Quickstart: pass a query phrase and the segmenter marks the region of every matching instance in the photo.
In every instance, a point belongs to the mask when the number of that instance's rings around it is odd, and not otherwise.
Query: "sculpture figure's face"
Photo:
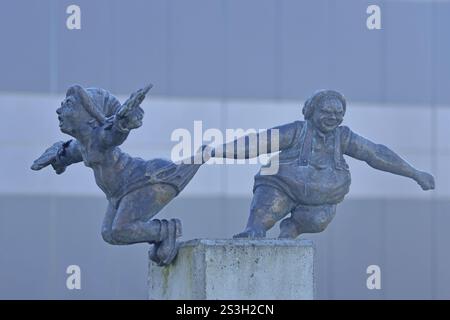
[[[58,117],[60,130],[64,133],[75,136],[85,127],[84,124],[87,124],[92,118],[77,99],[73,95],[68,95],[61,103],[61,107],[56,110]]]
[[[344,108],[341,102],[337,99],[323,99],[315,108],[313,113],[312,120],[314,124],[321,132],[326,133],[330,132],[336,128],[342,123],[344,115]]]

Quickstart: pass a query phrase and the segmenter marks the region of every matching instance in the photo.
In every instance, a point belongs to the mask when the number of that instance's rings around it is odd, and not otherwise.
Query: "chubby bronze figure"
[[[330,90],[323,90],[315,93],[303,106],[304,121],[296,121],[270,129],[264,135],[260,134],[248,135],[214,149],[210,146],[205,152],[214,157],[222,157],[238,159],[247,159],[265,153],[280,151],[278,155],[272,157],[266,168],[278,167],[276,174],[263,174],[262,170],[255,176],[254,193],[247,225],[244,231],[234,237],[265,237],[266,231],[273,227],[276,222],[281,220],[279,238],[295,238],[303,233],[315,233],[323,231],[335,215],[337,206],[349,191],[351,180],[349,168],[344,158],[345,155],[364,161],[373,168],[414,179],[425,190],[434,189],[434,179],[432,175],[414,168],[386,146],[374,143],[350,130],[347,126],[341,126],[346,110],[346,100],[340,93]],[[276,130],[278,137],[278,148],[271,145],[271,134]],[[251,145],[250,141],[258,141]],[[290,213],[290,217],[285,217]]]

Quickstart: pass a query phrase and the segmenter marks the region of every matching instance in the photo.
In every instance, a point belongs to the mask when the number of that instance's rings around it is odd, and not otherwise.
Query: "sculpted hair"
[[[346,110],[346,101],[344,96],[338,92],[333,90],[319,90],[314,93],[308,100],[306,100],[302,110],[305,120],[307,120],[311,118],[316,107],[318,105],[324,101],[330,99],[335,99],[341,102],[344,110],[344,115]]]
[[[79,85],[75,85],[70,87],[67,91],[66,96],[72,95],[79,101],[88,113],[100,124],[104,124],[107,118],[115,114],[121,106],[121,105],[117,98],[104,89],[98,88],[89,88],[85,89]]]

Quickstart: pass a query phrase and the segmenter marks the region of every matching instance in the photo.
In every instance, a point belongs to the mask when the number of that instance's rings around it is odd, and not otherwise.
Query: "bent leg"
[[[266,231],[273,227],[275,223],[283,218],[294,208],[295,204],[291,198],[281,191],[273,187],[262,185],[255,189],[250,210],[250,214],[245,231],[233,237],[238,238],[244,238],[265,237]]]
[[[102,227],[101,234],[104,241],[110,244],[120,244],[113,239],[112,234],[112,227],[116,214],[116,210],[112,204],[113,203],[109,203],[105,215],[102,225]]]
[[[130,193],[122,199],[118,208],[116,215],[112,224],[111,233],[113,240],[121,244],[131,244],[143,242],[155,243],[163,240],[166,236],[161,234],[161,221],[157,220],[149,220],[155,215],[176,196],[176,191],[172,186],[165,184],[155,184],[141,188]]]
[[[336,205],[331,205],[309,206],[299,205],[292,213],[291,217],[283,220],[280,226],[280,238],[295,238],[304,233],[316,233],[324,231],[335,215],[336,211]]]

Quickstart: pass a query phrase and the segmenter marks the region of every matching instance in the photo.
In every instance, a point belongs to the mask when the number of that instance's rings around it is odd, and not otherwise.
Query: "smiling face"
[[[59,124],[60,130],[64,133],[68,134],[76,138],[78,134],[82,129],[92,118],[77,99],[72,95],[67,95],[65,99],[61,103],[61,107],[56,110],[57,115],[58,113]]]
[[[330,132],[336,128],[342,123],[345,111],[343,105],[338,99],[334,98],[330,98],[328,99],[323,99],[316,107],[313,114],[312,119],[314,124],[321,132],[326,133]]]

